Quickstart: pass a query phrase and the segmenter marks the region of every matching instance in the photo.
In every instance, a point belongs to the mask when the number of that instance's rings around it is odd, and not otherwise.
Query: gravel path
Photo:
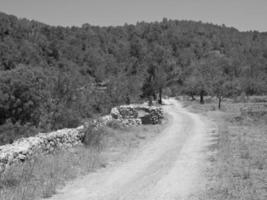
[[[171,117],[169,125],[165,130],[152,141],[148,143],[130,155],[126,162],[118,163],[113,166],[88,175],[69,184],[56,195],[51,198],[51,200],[160,200],[195,199],[199,192],[205,190],[205,182],[204,171],[207,165],[206,159],[208,154],[207,147],[210,143],[212,139],[210,133],[215,133],[210,128],[210,124],[200,116],[192,113],[183,108],[178,102],[173,99],[165,100],[166,105],[164,109]]]

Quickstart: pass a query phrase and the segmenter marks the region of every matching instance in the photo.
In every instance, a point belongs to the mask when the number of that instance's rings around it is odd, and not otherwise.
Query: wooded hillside
[[[197,95],[203,96],[208,95],[215,96],[221,101],[224,97],[237,96],[243,93],[247,95],[266,94],[267,86],[267,33],[251,32],[240,32],[236,29],[198,22],[171,20],[164,19],[160,22],[150,23],[141,22],[134,25],[127,25],[115,27],[101,27],[85,24],[81,27],[53,27],[35,21],[31,21],[0,13],[0,143],[7,143],[22,135],[31,135],[38,131],[47,131],[60,128],[77,126],[85,118],[108,112],[112,106],[134,102],[142,98],[160,97],[164,92],[170,95],[185,94],[192,96]]]

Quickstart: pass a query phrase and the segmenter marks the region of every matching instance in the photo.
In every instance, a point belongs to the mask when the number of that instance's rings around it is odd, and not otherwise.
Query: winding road
[[[169,125],[164,131],[151,141],[130,155],[126,161],[91,174],[79,179],[68,185],[51,198],[51,200],[175,200],[194,199],[199,193],[205,189],[205,181],[204,171],[207,164],[207,147],[212,141],[210,132],[214,133],[209,123],[199,115],[190,112],[183,108],[180,103],[173,99],[165,100],[164,110],[171,116]]]

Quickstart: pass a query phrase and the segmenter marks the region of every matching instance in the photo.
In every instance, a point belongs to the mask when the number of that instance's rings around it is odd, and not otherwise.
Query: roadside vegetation
[[[219,130],[216,144],[209,147],[209,151],[213,152],[208,160],[210,167],[206,173],[208,180],[206,184],[206,190],[200,197],[200,199],[207,200],[226,200],[224,199],[233,200],[243,199],[256,200],[263,200],[267,198],[267,189],[266,187],[267,177],[267,110],[266,97],[254,97],[246,103],[234,102],[225,102],[223,106],[223,111],[217,111],[216,104],[212,101],[204,105],[199,105],[195,103],[188,103],[189,106],[193,111],[202,113],[211,119],[215,120]],[[254,107],[258,104],[265,104],[265,109],[257,110],[253,115],[239,112],[246,107]]]
[[[130,128],[125,128],[116,126],[116,128],[110,127],[103,128],[96,131],[90,128],[86,130],[87,135],[84,141],[84,144],[70,149],[57,151],[53,154],[43,155],[39,155],[31,159],[12,167],[0,177],[0,200],[35,200],[39,198],[46,198],[50,197],[67,182],[80,176],[84,176],[101,168],[104,168],[117,162],[115,161],[126,159],[126,155],[136,148],[144,144],[162,131],[167,125],[167,120],[162,125],[148,125]]]

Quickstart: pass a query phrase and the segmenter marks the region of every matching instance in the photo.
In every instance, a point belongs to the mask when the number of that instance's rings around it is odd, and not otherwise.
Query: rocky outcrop
[[[161,107],[152,107],[141,105],[128,105],[126,106],[119,106],[112,109],[110,114],[91,121],[86,123],[78,128],[70,129],[63,129],[56,131],[48,133],[41,133],[33,137],[19,139],[12,144],[5,145],[0,147],[0,175],[7,168],[13,164],[18,162],[22,162],[33,157],[35,155],[42,153],[53,153],[58,149],[62,149],[71,147],[82,143],[84,136],[84,131],[88,124],[94,124],[94,127],[97,128],[105,126],[111,121],[115,121],[119,123],[125,127],[133,126],[137,126],[143,124],[156,124],[160,123],[163,118],[163,113]]]

